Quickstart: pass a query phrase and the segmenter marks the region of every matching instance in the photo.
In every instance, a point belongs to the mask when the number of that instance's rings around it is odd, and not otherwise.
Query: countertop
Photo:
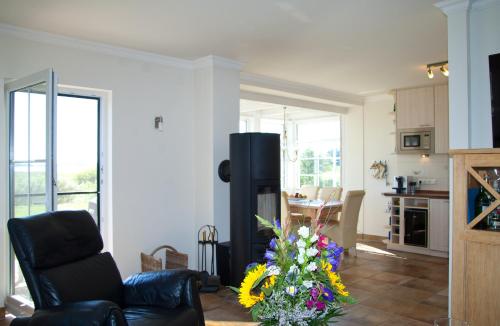
[[[449,191],[426,190],[419,190],[414,194],[404,193],[388,192],[383,193],[384,197],[385,196],[410,197],[428,198],[437,199],[449,199]]]

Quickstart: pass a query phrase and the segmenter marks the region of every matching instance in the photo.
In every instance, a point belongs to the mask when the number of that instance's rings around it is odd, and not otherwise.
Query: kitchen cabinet
[[[429,229],[429,248],[433,250],[448,251],[449,241],[449,200],[439,199],[430,199]]]
[[[397,127],[398,129],[434,127],[435,123],[434,122],[435,117],[434,114],[434,86],[426,87],[396,90],[396,113]]]
[[[449,150],[449,113],[448,90],[448,84],[442,85],[436,85],[434,89],[434,112],[435,120],[434,118],[435,130],[434,136],[435,142],[435,154],[447,154]]]

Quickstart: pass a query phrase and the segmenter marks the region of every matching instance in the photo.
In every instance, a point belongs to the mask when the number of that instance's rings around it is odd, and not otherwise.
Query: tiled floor
[[[341,326],[398,325],[432,325],[433,320],[447,315],[448,299],[448,259],[398,252],[391,252],[386,250],[384,245],[379,242],[367,242],[358,243],[358,256],[346,255],[341,267],[341,276],[358,303],[346,308],[346,314],[334,325]],[[235,295],[228,290],[223,290],[215,294],[202,294],[202,301],[206,320],[237,321],[251,321],[250,315],[237,303]]]

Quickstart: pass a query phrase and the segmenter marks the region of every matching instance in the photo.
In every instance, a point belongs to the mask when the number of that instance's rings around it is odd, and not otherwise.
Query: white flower
[[[305,248],[301,248],[303,247],[299,248],[298,249],[298,254],[301,255],[305,255],[306,251]]]
[[[285,290],[287,294],[292,295],[290,296],[295,296],[295,295],[297,292],[298,291],[296,287],[294,286],[287,286]]]
[[[298,273],[299,269],[298,269],[297,265],[293,264],[294,265],[290,266],[288,273],[290,274],[297,273]]]
[[[297,260],[299,263],[300,264],[304,264],[305,260],[304,255],[300,255],[300,253],[297,258]]]
[[[298,231],[298,234],[303,238],[307,238],[309,235],[309,228],[305,226],[301,226]]]
[[[311,262],[306,268],[308,271],[315,271],[317,268],[317,266],[315,262]]]
[[[316,242],[319,238],[317,234],[314,234],[311,238],[310,240],[312,244],[313,243]]]
[[[299,239],[296,244],[298,245],[296,246],[300,249],[299,250],[302,248],[305,248],[306,244],[306,242],[304,240],[300,239]]]
[[[308,288],[308,289],[312,287],[313,285],[313,281],[303,281],[303,283],[302,283],[304,287]]]
[[[278,266],[272,265],[267,268],[267,275],[271,276],[272,275],[279,275],[281,272],[280,268]]]
[[[306,250],[306,252],[307,256],[312,257],[316,256],[317,255],[319,251],[315,248],[310,248]]]

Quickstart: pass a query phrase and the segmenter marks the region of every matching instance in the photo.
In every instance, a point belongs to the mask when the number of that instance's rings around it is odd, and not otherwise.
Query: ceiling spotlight
[[[441,61],[443,62],[439,62],[428,64],[427,65],[427,74],[429,79],[433,79],[434,78],[434,74],[432,70],[433,68],[437,69],[438,67],[444,76],[448,76],[449,74],[448,67],[447,69],[448,62],[446,61]]]
[[[441,66],[440,70],[444,76],[448,77],[449,76],[449,72],[447,68],[445,66]]]
[[[428,67],[427,72],[428,78],[430,79],[434,78],[434,76],[433,72],[430,67]]]

